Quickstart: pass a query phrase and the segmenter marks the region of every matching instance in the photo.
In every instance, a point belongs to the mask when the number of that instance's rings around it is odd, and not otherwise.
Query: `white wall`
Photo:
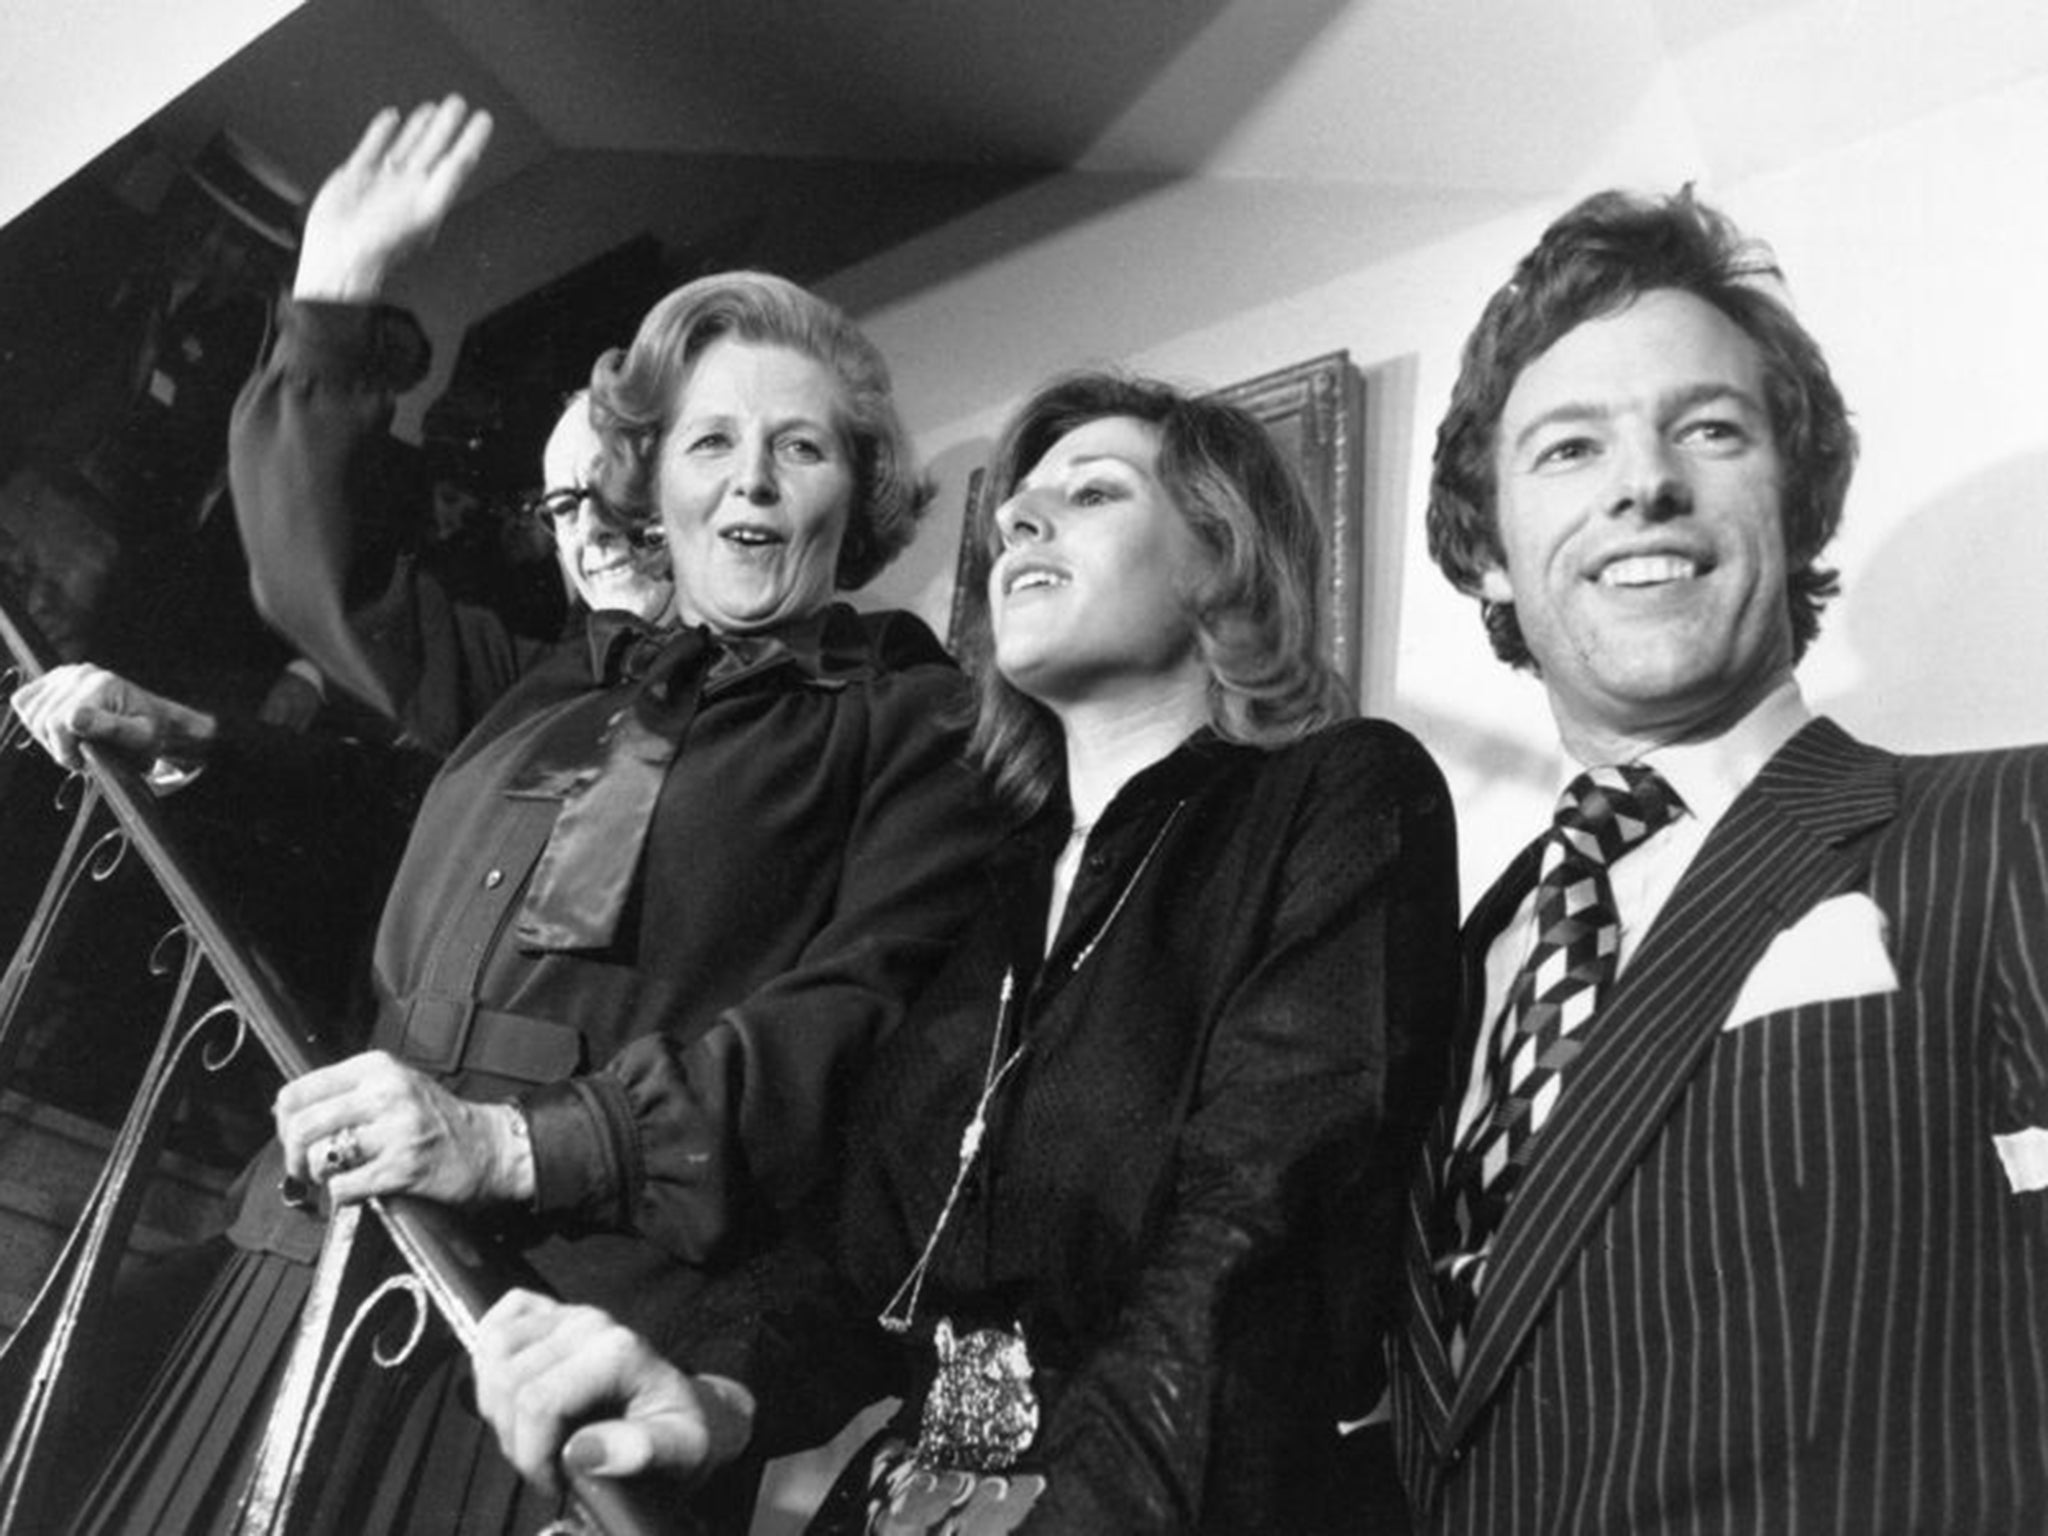
[[[6,0],[0,60],[0,223],[7,222],[267,27],[297,8],[303,0],[205,0],[205,4],[142,6],[126,0]]]
[[[882,579],[875,597],[917,608],[943,630],[964,485],[1009,405],[1053,368],[1111,358],[1182,380],[1221,384],[1341,346],[1368,372],[1369,491],[1377,580],[1367,581],[1365,705],[1415,728],[1437,751],[1459,800],[1468,901],[1545,815],[1555,757],[1539,685],[1492,660],[1473,605],[1450,591],[1422,549],[1421,510],[1434,426],[1450,391],[1459,344],[1485,299],[1548,220],[1594,182],[1533,203],[1385,201],[1352,189],[1208,181],[1152,188],[918,296],[864,313],[869,329],[896,364],[908,414],[942,481],[941,501],[921,546]],[[1846,587],[1802,673],[1811,700],[1872,740],[1920,750],[2048,738],[2048,606],[2039,595],[2048,555],[2048,409],[2032,378],[2048,347],[2048,222],[2039,167],[2048,151],[2048,80],[2036,79],[1916,120],[1900,129],[1726,185],[1664,149],[1637,165],[1620,139],[1598,174],[1660,188],[1697,177],[1702,194],[1777,248],[1804,318],[1828,351],[1866,441],[1836,558]],[[831,287],[849,305],[922,257],[915,244]],[[992,225],[1041,226],[1054,185],[980,215]]]

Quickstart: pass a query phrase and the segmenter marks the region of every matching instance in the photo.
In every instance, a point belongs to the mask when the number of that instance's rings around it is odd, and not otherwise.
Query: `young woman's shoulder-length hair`
[[[1209,714],[1214,729],[1226,739],[1259,746],[1282,745],[1350,712],[1348,692],[1324,655],[1322,529],[1296,475],[1257,419],[1235,405],[1186,393],[1160,381],[1108,371],[1070,373],[1045,385],[1019,409],[998,440],[974,514],[961,649],[976,684],[978,708],[970,750],[1004,802],[1025,816],[1044,806],[1063,774],[1062,734],[1050,712],[1007,682],[995,666],[986,576],[1003,545],[995,514],[1060,437],[1096,419],[1128,416],[1159,433],[1158,477],[1211,559],[1206,574],[1186,599],[1209,676]]]
[[[1647,292],[1686,291],[1716,308],[1751,338],[1763,361],[1768,410],[1781,462],[1781,515],[1788,558],[1786,598],[1798,655],[1816,636],[1824,603],[1839,590],[1836,574],[1818,559],[1838,527],[1857,453],[1856,432],[1821,350],[1777,289],[1782,277],[1768,246],[1745,237],[1726,216],[1697,200],[1688,186],[1672,196],[1654,197],[1613,190],[1591,195],[1556,219],[1491,299],[1466,343],[1450,406],[1438,429],[1427,517],[1429,548],[1438,566],[1460,590],[1477,595],[1484,572],[1504,560],[1497,519],[1496,433],[1507,399],[1524,368],[1585,321],[1618,313]],[[1517,667],[1535,666],[1511,605],[1482,601],[1482,615],[1497,657]]]
[[[865,585],[909,545],[930,497],[893,398],[890,370],[879,351],[840,309],[786,279],[761,272],[737,271],[702,277],[671,292],[650,310],[629,347],[608,352],[596,363],[591,380],[591,418],[605,447],[601,488],[624,516],[648,520],[658,516],[655,479],[661,444],[697,359],[721,337],[790,348],[827,366],[839,382],[843,417],[839,424],[852,453],[857,483],[835,574],[835,587],[849,591]]]

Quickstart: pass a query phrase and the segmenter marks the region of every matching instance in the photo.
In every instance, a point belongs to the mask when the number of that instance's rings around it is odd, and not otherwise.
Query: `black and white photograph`
[[[0,1536],[2033,1536],[2048,1530],[2048,604],[2048,409],[2048,9],[2013,0],[361,0],[10,0],[0,103]]]

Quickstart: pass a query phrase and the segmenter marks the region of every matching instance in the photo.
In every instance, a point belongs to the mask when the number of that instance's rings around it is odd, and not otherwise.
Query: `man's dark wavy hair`
[[[1821,350],[1776,290],[1783,277],[1767,245],[1745,238],[1728,217],[1694,199],[1689,185],[1674,196],[1655,198],[1611,190],[1588,197],[1554,222],[1490,301],[1465,347],[1449,410],[1438,428],[1427,518],[1429,552],[1456,587],[1477,597],[1485,569],[1504,564],[1496,501],[1497,430],[1506,399],[1524,369],[1580,323],[1614,314],[1651,290],[1683,290],[1716,307],[1748,336],[1762,354],[1768,414],[1782,463],[1781,506],[1789,570],[1786,595],[1797,657],[1816,636],[1824,603],[1839,591],[1837,573],[1818,562],[1838,527],[1857,452],[1856,434]],[[1535,667],[1511,605],[1482,599],[1482,615],[1496,655],[1516,667]]]

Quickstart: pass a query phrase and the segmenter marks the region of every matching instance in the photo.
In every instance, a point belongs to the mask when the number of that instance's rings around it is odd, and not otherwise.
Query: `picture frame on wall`
[[[963,649],[966,636],[967,599],[987,578],[991,562],[974,535],[983,514],[981,504],[986,484],[986,469],[978,467],[971,471],[966,489],[945,644],[947,650],[964,663],[966,659]]]
[[[1362,606],[1364,382],[1347,351],[1337,350],[1218,389],[1215,394],[1246,409],[1264,425],[1302,480],[1308,499],[1321,518],[1325,539],[1325,647],[1330,660],[1357,698],[1362,686],[1361,630]],[[957,653],[964,636],[966,594],[986,578],[988,561],[972,535],[980,520],[986,471],[976,468],[969,477],[946,644]]]

